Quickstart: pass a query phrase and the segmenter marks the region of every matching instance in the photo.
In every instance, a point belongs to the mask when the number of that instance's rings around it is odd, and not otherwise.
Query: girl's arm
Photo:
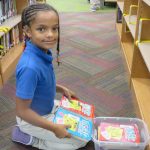
[[[57,84],[56,87],[56,91],[59,93],[61,93],[67,97],[69,98],[67,99],[71,99],[71,97],[77,98],[77,97],[74,92],[67,88],[61,85]]]
[[[21,118],[27,122],[34,125],[51,131],[55,133],[54,134],[59,138],[70,137],[72,136],[67,132],[66,128],[71,127],[67,125],[61,125],[55,124],[52,122],[45,119],[39,115],[31,109],[30,108],[31,100],[23,100],[19,98],[17,98],[16,101],[16,110],[17,116]]]

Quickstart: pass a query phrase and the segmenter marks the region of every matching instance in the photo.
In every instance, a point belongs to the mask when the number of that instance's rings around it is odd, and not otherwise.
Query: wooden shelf
[[[130,76],[131,72],[131,69],[133,56],[134,48],[134,40],[130,32],[124,32],[124,29],[123,29],[121,37],[121,43],[124,55],[126,61],[127,67],[129,74]],[[125,24],[122,25],[125,26]]]
[[[2,76],[0,74],[0,90],[3,86]]]
[[[150,43],[139,43],[138,46],[143,58],[146,65],[150,73]]]
[[[0,61],[0,86],[2,83],[2,87],[5,83],[14,72],[16,67],[16,65],[21,54],[23,49],[23,45],[20,43],[21,44],[16,44],[20,41],[18,40],[22,40],[23,32],[21,26],[21,17],[20,13],[22,13],[22,10],[28,6],[29,5],[29,1],[27,0],[15,0],[14,6],[15,4],[16,6],[16,11],[18,15],[11,17],[1,24],[0,26],[5,26],[10,28],[11,29],[18,25],[18,29],[17,27],[14,32],[10,32],[11,43],[12,42],[14,43],[14,47],[7,49],[7,54],[6,52],[4,56],[1,56]],[[6,37],[8,36],[5,36],[2,40],[4,39],[4,41],[6,44],[6,46],[8,46],[6,40],[7,40]],[[1,32],[0,33],[0,37],[2,37],[2,36],[7,33]],[[15,35],[18,41],[18,42],[15,43],[13,38],[15,38]]]
[[[117,4],[123,14],[124,2],[120,1],[119,1],[118,0]]]
[[[127,16],[124,16],[126,22],[129,29],[131,33],[133,38],[135,39],[135,38],[136,24],[133,24],[129,23],[129,15],[125,15]],[[131,16],[130,17],[130,21],[135,22],[136,22],[137,18],[137,16],[135,15]]]
[[[143,0],[144,2],[150,6],[150,0]]]
[[[2,26],[4,26],[12,28],[17,25],[17,24],[21,22],[21,15],[17,15],[17,16],[12,17],[8,19],[1,25],[0,24],[0,28]],[[0,37],[4,35],[5,33],[4,32],[0,32]]]
[[[123,42],[121,43],[122,45],[123,51],[127,65],[127,67],[130,74],[131,72],[132,61],[133,55],[133,44],[128,42]]]
[[[21,44],[19,44],[9,50],[8,53],[4,54],[6,55],[4,56],[0,59],[1,72],[3,83],[5,83],[15,70],[16,65],[21,54],[23,49],[23,45]]]
[[[121,38],[122,27],[122,23],[116,23],[116,28],[118,32],[118,34],[121,40]]]
[[[28,0],[16,0],[16,2],[17,14],[21,14],[23,9],[27,6],[28,6],[29,2]]]
[[[135,101],[133,103],[135,107],[136,116],[142,119],[143,119],[148,126],[149,131],[150,129],[150,98],[150,43],[147,42],[150,38],[150,29],[149,31],[150,22],[143,23],[141,27],[140,24],[140,19],[143,18],[150,18],[150,0],[124,0],[123,13],[125,16],[123,17],[122,26],[121,43],[124,55],[129,72],[129,76],[131,88],[134,94]],[[146,147],[146,150],[150,150],[150,145]],[[145,42],[139,42],[136,46],[136,42],[142,40]],[[118,30],[119,34],[120,34],[119,28]],[[141,33],[140,39],[139,37],[140,33]],[[133,14],[131,15],[129,17],[129,14]],[[119,4],[120,0],[118,0]],[[135,6],[135,9],[131,9],[134,8]]]
[[[132,86],[134,93],[136,97],[137,102],[139,107],[139,110],[143,120],[147,123],[149,130],[150,128],[150,103],[149,98],[150,100],[150,79],[140,78],[133,78],[132,81]]]

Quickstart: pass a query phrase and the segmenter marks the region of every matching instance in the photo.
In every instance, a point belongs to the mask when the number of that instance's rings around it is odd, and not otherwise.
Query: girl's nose
[[[48,30],[47,32],[47,36],[50,37],[54,36],[54,34],[52,30]]]

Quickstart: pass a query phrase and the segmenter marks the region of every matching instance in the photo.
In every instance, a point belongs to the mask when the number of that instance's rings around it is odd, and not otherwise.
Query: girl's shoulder
[[[24,51],[20,58],[18,62],[18,65],[16,66],[20,66],[22,68],[30,68],[34,70],[36,70],[40,67],[39,66],[37,62],[36,57],[35,57],[31,54],[30,54],[26,51],[27,52]]]

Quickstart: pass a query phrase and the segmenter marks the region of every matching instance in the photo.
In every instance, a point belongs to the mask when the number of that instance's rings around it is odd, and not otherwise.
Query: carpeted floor
[[[118,116],[135,117],[135,112],[133,106],[130,90],[127,83],[127,76],[123,61],[124,61],[121,54],[121,50],[115,25],[115,13],[97,13],[85,12],[83,13],[61,13],[60,17],[61,23],[61,56],[62,64],[59,68],[55,62],[55,67],[56,75],[58,83],[62,84],[75,91],[80,98],[90,103],[95,105],[96,116]],[[11,142],[11,137],[10,137],[12,126],[15,125],[15,79],[13,75],[8,82],[0,92],[0,150],[21,150],[32,149],[34,148],[27,147]],[[89,147],[83,149],[92,150],[93,148]],[[57,95],[57,98],[60,98],[60,95]]]
[[[60,12],[88,12],[92,11],[90,9],[90,5],[88,1],[89,0],[47,0],[47,4],[48,3],[54,7]],[[115,7],[116,6],[115,3],[112,3],[108,2],[110,3],[105,3],[105,4],[104,8],[99,9],[97,12],[114,12],[116,10]]]

